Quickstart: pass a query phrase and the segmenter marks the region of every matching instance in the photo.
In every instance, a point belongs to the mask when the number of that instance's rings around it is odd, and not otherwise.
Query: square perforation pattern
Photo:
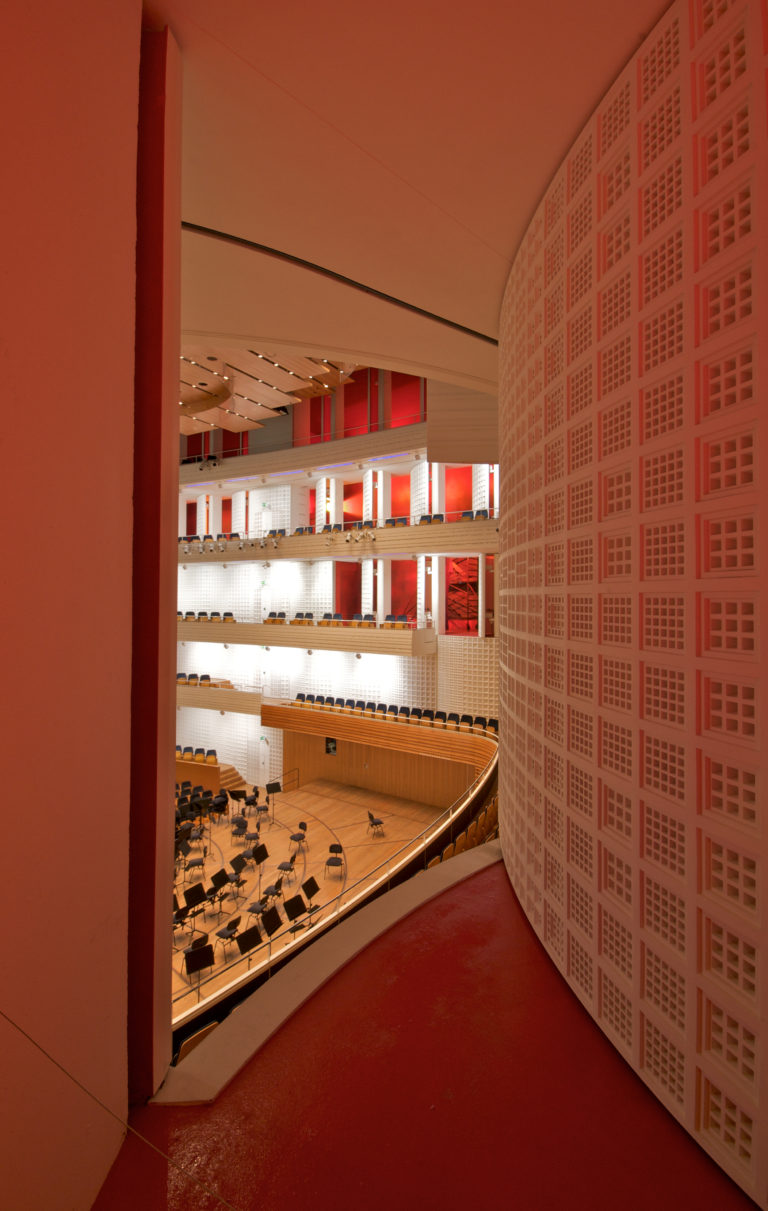
[[[762,875],[759,543],[762,402],[756,390],[764,349],[766,90],[768,19],[756,0],[693,0],[672,5],[604,99],[556,174],[517,257],[502,315],[504,496],[512,513],[506,529],[519,550],[506,557],[503,612],[507,627],[505,688],[510,765],[503,777],[510,819],[508,865],[534,929],[542,931],[551,957],[633,1067],[729,1172],[749,1174],[748,1191],[768,1189],[768,1154],[756,1146],[764,1073],[760,1071]]]
[[[737,599],[706,597],[702,599],[703,610],[702,627],[702,647],[705,652],[727,655],[750,655],[755,652],[757,610],[755,601],[751,599]]]
[[[679,21],[675,18],[654,40],[650,40],[648,52],[641,56],[640,65],[640,87],[641,103],[645,104],[678,67],[680,60],[679,33]]]
[[[684,396],[682,375],[677,375],[642,389],[640,396],[642,412],[643,440],[649,441],[680,428],[684,422]]]
[[[633,1040],[633,1007],[631,999],[605,972],[601,970],[601,1018],[627,1047],[631,1047]]]
[[[600,152],[601,156],[605,154],[629,125],[631,113],[631,94],[630,85],[628,81],[618,88],[599,116]]]

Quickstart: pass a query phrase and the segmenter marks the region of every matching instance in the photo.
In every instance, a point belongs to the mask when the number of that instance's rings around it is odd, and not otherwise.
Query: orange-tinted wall
[[[26,367],[44,387],[35,393],[34,422],[46,440],[36,443],[34,484],[20,446],[21,428],[5,427],[4,492],[7,501],[23,502],[24,531],[40,537],[14,555],[2,600],[5,679],[13,689],[13,708],[4,713],[3,744],[12,777],[13,810],[4,811],[4,875],[3,1010],[69,1073],[122,1118],[127,1110],[126,1047],[126,965],[131,645],[135,193],[140,6],[130,0],[37,9],[12,0],[4,8],[4,35],[10,48],[3,68],[4,153],[13,169],[3,191],[3,259],[3,346],[15,367]],[[4,1020],[0,1023],[3,1069],[0,1151],[4,1204],[10,1207],[88,1207],[123,1136],[121,1126]],[[9,411],[17,418],[28,404],[29,379],[21,374],[9,388]]]

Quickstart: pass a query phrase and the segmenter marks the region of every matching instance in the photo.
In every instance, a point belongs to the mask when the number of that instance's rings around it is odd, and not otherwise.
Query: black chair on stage
[[[185,879],[189,871],[198,871],[204,874],[205,864],[207,858],[208,850],[207,846],[204,846],[202,855],[190,858],[185,857],[184,871]]]
[[[241,920],[241,916],[239,915],[230,920],[227,925],[221,928],[216,931],[217,944],[221,943],[222,947],[226,947],[227,944],[234,940],[239,930]]]
[[[372,835],[383,834],[383,821],[379,818],[374,816],[370,810],[368,810],[368,829],[372,831]]]
[[[281,876],[286,880],[290,881],[295,877],[295,873],[294,869],[296,857],[298,850],[294,850],[288,859],[278,863],[277,869],[281,872]]]
[[[338,843],[332,843],[329,847],[329,856],[326,860],[324,871],[324,875],[327,876],[329,869],[334,870],[339,870],[340,877],[343,877],[344,871],[344,864],[343,847]]]
[[[290,836],[290,842],[296,846],[297,853],[303,848],[308,849],[309,847],[306,840],[307,826],[306,822],[299,822],[298,828],[296,832]]]
[[[241,888],[245,886],[246,880],[242,878],[242,872],[246,867],[247,863],[244,856],[241,854],[235,856],[230,862],[231,872],[227,872],[228,881],[230,885],[234,899],[237,900]]]
[[[245,816],[236,816],[232,818],[232,824],[231,837],[232,841],[245,840],[247,836],[247,820]]]
[[[283,875],[281,874],[276,880],[263,891],[262,896],[263,900],[268,903],[272,900],[282,897],[282,891]]]

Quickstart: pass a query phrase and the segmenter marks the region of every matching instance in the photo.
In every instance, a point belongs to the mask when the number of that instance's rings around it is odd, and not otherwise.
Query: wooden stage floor
[[[320,910],[311,914],[312,932],[323,927],[368,888],[397,860],[418,849],[420,834],[442,816],[446,809],[319,779],[293,791],[277,794],[273,818],[262,816],[260,838],[270,854],[261,869],[261,892],[279,878],[278,864],[289,858],[295,847],[289,839],[302,821],[307,824],[306,842],[297,853],[293,877],[282,884],[285,899],[301,892],[301,885],[313,875],[320,888],[312,903]],[[288,920],[272,939],[241,958],[235,941],[224,945],[216,940],[216,931],[240,914],[240,931],[261,920],[247,912],[248,906],[259,900],[259,871],[250,861],[241,876],[247,881],[236,897],[228,892],[219,911],[213,906],[194,917],[195,939],[207,932],[209,943],[214,944],[215,966],[203,975],[200,983],[185,975],[184,950],[194,938],[191,928],[175,930],[172,984],[173,1016],[175,1021],[193,1011],[201,1000],[220,992],[232,982],[271,958],[280,957],[290,948],[298,949],[309,934],[308,928],[290,932]],[[208,846],[203,883],[209,888],[213,874],[223,867],[230,871],[229,861],[253,844],[233,841],[231,821],[225,816],[208,828],[203,844]],[[174,888],[179,904],[184,905],[184,890],[200,879],[200,871],[178,869]],[[341,871],[325,870],[331,843],[341,843],[346,861]],[[374,836],[368,826],[368,811],[383,821],[383,829]],[[194,844],[188,857],[202,856],[202,845]],[[256,814],[252,808],[248,828],[256,829]],[[239,806],[230,801],[230,811],[235,814]],[[274,903],[285,918],[279,897]],[[265,793],[262,787],[259,802],[264,803]]]

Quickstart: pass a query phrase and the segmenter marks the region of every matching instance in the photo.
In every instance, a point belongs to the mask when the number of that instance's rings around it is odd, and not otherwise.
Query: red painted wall
[[[358,483],[344,484],[343,507],[344,523],[362,519],[363,497],[362,484]]]
[[[335,566],[335,611],[340,612],[344,620],[352,618],[353,614],[361,612],[361,566],[356,562],[350,563],[338,561]]]
[[[407,517],[410,512],[410,475],[391,475],[391,517]]]
[[[421,418],[421,379],[415,376],[393,371],[391,375],[391,428],[418,423]]]
[[[19,174],[3,191],[3,282],[3,339],[17,366],[33,366],[39,382],[61,386],[37,394],[34,421],[46,438],[35,448],[36,490],[30,491],[23,459],[4,459],[5,500],[23,501],[26,530],[47,534],[62,521],[68,534],[88,535],[88,542],[53,542],[41,553],[18,551],[12,563],[13,591],[2,595],[0,627],[14,641],[4,644],[4,676],[14,687],[14,707],[3,716],[3,748],[23,775],[24,810],[4,812],[3,841],[7,856],[33,855],[33,885],[28,861],[6,861],[3,879],[4,903],[17,906],[16,921],[3,932],[3,1011],[117,1116],[127,1113],[126,995],[131,653],[135,237],[136,233],[136,158],[140,5],[132,0],[83,0],[76,8],[7,1],[2,28],[8,47],[0,85],[5,113],[3,153]],[[0,1022],[4,1088],[0,1118],[4,1206],[39,1208],[90,1206],[121,1141],[123,1128],[4,1020]],[[52,924],[51,905],[72,903],[75,889],[86,911],[70,911],[60,938]],[[9,382],[9,403],[17,416],[28,387]],[[41,674],[56,683],[56,692],[40,693]],[[104,408],[105,389],[120,405]]]
[[[455,514],[472,508],[472,466],[453,467],[448,466],[445,471],[445,505],[447,514]]]
[[[359,435],[368,432],[368,389],[369,373],[367,369],[363,367],[355,371],[353,378],[344,385],[343,397],[344,401],[344,437]]]
[[[197,528],[197,506],[196,501],[188,501],[186,504],[186,535],[195,535]]]
[[[417,579],[417,562],[413,560],[393,560],[391,566],[391,612],[395,614],[405,614],[410,618],[415,618],[416,614]]]

